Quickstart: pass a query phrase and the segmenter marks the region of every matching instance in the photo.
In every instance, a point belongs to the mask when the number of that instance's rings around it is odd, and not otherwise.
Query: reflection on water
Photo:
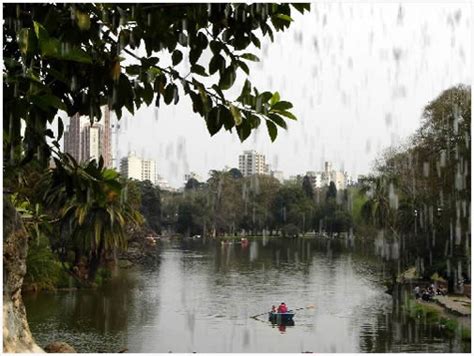
[[[24,296],[31,330],[41,346],[55,340],[67,341],[81,352],[116,352],[125,348],[132,352],[345,352],[467,352],[471,346],[446,337],[440,329],[408,319],[384,291],[381,274],[367,256],[367,248],[355,252],[348,244],[325,241],[268,239],[264,241],[256,239],[247,244],[222,244],[214,241],[186,240],[164,243],[158,253],[156,265],[119,271],[105,288],[94,290]],[[268,321],[268,311],[272,304],[277,305],[284,301],[292,309],[301,308],[295,314],[295,325],[275,325]],[[249,318],[261,314],[260,319]]]

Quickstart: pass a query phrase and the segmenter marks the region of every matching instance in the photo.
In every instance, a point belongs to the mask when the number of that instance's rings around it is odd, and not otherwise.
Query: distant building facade
[[[268,166],[265,162],[265,155],[257,153],[255,150],[248,150],[244,151],[242,155],[239,155],[239,169],[244,177],[251,176],[257,174],[268,174]]]
[[[111,148],[110,113],[108,107],[104,107],[101,122],[91,122],[88,117],[82,117],[76,114],[70,118],[70,122],[64,134],[64,152],[67,152],[79,162],[95,159],[98,160],[102,156],[105,167],[112,167]]]
[[[156,186],[157,184],[159,188],[164,191],[176,191],[176,189],[172,187],[166,179],[157,174],[156,181]]]
[[[129,153],[127,157],[122,158],[120,164],[120,172],[123,177],[130,179],[134,179],[142,181],[148,180],[154,184],[156,184],[156,165],[155,161],[151,160],[146,160],[139,157],[133,153]]]
[[[331,162],[325,162],[324,171],[314,172],[316,171],[308,171],[305,175],[309,177],[314,189],[318,189],[327,186],[329,186],[330,182],[334,182],[337,190],[342,190],[346,188],[349,184],[350,180],[350,175],[346,172],[338,171],[333,169]]]

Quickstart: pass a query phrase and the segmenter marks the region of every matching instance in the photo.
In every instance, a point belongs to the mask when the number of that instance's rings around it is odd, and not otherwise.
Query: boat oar
[[[250,317],[256,319],[257,319],[257,318],[266,314],[268,314],[268,312],[266,312],[264,313],[252,316]]]
[[[294,309],[292,310],[295,311],[306,309],[311,309],[315,308],[314,304],[311,304],[305,307],[302,307]],[[266,313],[263,313],[256,315],[250,317],[256,319],[259,317],[267,314],[270,312],[264,312]]]

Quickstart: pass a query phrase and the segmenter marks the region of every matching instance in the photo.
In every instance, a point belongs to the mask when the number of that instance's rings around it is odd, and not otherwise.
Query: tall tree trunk
[[[102,260],[104,253],[104,238],[101,238],[98,249],[97,251],[93,253],[90,259],[88,271],[88,281],[89,283],[93,283],[95,279],[97,272]]]
[[[26,311],[22,299],[21,292],[21,288],[26,271],[26,262],[28,247],[28,236],[20,217],[16,210],[11,203],[9,197],[4,194],[3,201],[3,300],[3,351],[6,353],[12,353],[16,352],[21,353],[31,352],[40,353],[44,352],[36,343],[31,335],[26,316]]]

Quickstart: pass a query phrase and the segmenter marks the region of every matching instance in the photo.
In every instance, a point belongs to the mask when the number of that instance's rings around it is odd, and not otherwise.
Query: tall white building
[[[156,184],[156,165],[155,161],[143,159],[137,156],[133,153],[131,153],[126,157],[122,158],[120,165],[120,171],[123,176],[127,178],[131,178],[142,181],[148,180],[154,184]]]
[[[103,107],[103,118],[99,123],[94,121],[92,124],[88,117],[76,115],[72,116],[64,134],[64,151],[70,154],[79,162],[95,159],[97,160],[102,156],[106,167],[112,167],[110,135],[110,112],[108,107]]]
[[[268,174],[268,166],[265,162],[265,155],[257,153],[255,150],[248,150],[244,151],[242,155],[239,155],[239,169],[244,177],[245,177],[257,174]]]

